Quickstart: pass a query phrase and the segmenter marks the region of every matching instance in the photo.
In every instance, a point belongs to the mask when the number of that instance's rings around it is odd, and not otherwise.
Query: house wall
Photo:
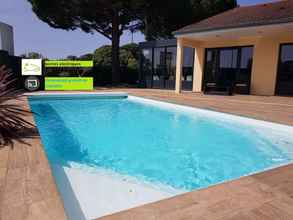
[[[275,95],[275,89],[277,73],[278,66],[279,48],[279,42],[272,39],[260,39],[258,43],[255,46],[253,60],[252,72],[251,81],[251,94],[262,95]]]
[[[205,49],[208,48],[224,47],[243,46],[254,46],[254,51],[252,68],[250,93],[256,95],[275,95],[275,90],[279,57],[279,49],[281,44],[285,43],[289,43],[293,42],[293,36],[289,36],[283,35],[284,36],[264,37],[252,37],[240,38],[236,40],[225,40],[220,38],[217,40],[195,41],[189,39],[183,38],[179,39],[181,45],[190,46],[195,48],[194,75],[193,92],[201,92],[202,88],[202,82],[204,71],[204,63]],[[177,72],[176,78],[180,75],[179,68]],[[177,88],[177,92],[179,91]]]

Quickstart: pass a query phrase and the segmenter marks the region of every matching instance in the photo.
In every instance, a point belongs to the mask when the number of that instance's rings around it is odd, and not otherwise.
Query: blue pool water
[[[47,99],[39,98],[30,98],[30,104],[50,163],[69,167],[73,164],[95,168],[102,168],[111,170],[120,174],[135,177],[142,181],[167,185],[178,189],[189,190],[197,189],[283,164],[288,163],[293,159],[292,152],[293,144],[292,131],[281,130],[267,125],[257,126],[258,120],[253,124],[245,123],[245,118],[236,120],[231,116],[223,114],[197,110],[183,110],[166,105],[154,104],[135,98],[117,98],[113,99],[85,98],[64,99],[54,98]]]

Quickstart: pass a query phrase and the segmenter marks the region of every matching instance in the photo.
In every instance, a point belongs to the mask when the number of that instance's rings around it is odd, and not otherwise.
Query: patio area
[[[278,219],[293,219],[293,213],[292,209],[293,203],[293,165],[289,165],[258,174],[246,177],[230,182],[221,184],[140,207],[102,218],[111,220],[116,219],[177,219]],[[29,145],[22,143],[15,143],[13,148],[8,146],[0,149],[0,211],[2,220],[33,219],[45,219],[64,220],[66,217],[61,199],[57,190],[52,173],[39,136],[36,130],[24,139]],[[162,90],[132,89],[116,89],[100,88],[95,91],[120,91],[127,92],[132,95],[161,100],[186,105],[234,114],[285,124],[293,125],[293,98],[285,97],[241,96],[210,96],[187,92],[176,94],[172,91]],[[26,99],[23,107],[28,108]],[[32,114],[29,118],[33,121]]]
[[[293,97],[267,96],[239,95],[230,96],[208,95],[203,95],[202,93],[184,92],[177,94],[172,90],[144,89],[108,89],[99,88],[98,91],[121,91],[126,92],[132,95],[155,99],[168,102],[185,105],[206,109],[234,114],[253,118],[263,120],[279,123],[290,125],[293,125]]]

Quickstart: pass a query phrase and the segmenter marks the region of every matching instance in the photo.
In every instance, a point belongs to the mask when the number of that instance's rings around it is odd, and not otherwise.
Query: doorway
[[[276,90],[276,95],[289,96],[293,96],[293,44],[282,44],[280,48],[279,61],[277,77]]]
[[[203,86],[204,92],[208,85],[209,86],[213,85],[217,89],[228,87],[233,87],[233,92],[240,94],[249,94],[250,92],[251,72],[252,66],[253,50],[253,46],[246,46],[244,47],[215,48],[206,49],[205,66]]]

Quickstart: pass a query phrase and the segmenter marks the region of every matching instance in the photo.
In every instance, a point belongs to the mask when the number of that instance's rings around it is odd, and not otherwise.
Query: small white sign
[[[42,74],[42,59],[22,59],[22,75],[27,76],[41,76]]]

